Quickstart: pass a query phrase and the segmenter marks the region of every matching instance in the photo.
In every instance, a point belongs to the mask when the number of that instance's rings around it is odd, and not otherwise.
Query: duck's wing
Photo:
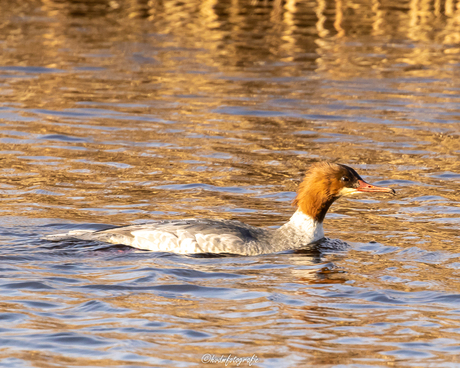
[[[140,225],[132,225],[97,231],[72,231],[66,234],[60,234],[47,237],[48,240],[58,241],[68,239],[96,240],[114,244],[123,244],[146,250],[187,254],[192,253],[218,253],[251,254],[259,253],[257,249],[257,240],[263,235],[264,230],[235,221],[193,220],[177,220],[157,222]]]

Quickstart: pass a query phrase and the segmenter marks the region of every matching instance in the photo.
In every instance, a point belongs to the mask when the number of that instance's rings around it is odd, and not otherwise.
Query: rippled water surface
[[[460,200],[458,189],[460,178],[460,7],[454,1],[328,1],[202,0],[174,1],[74,0],[8,1],[0,1],[0,309],[0,367],[81,367],[226,366],[219,358],[252,358],[239,366],[282,367],[376,367],[460,367],[460,252],[459,248]],[[367,181],[396,188],[397,197],[380,195],[345,198],[334,204],[325,221],[326,236],[348,242],[348,250],[315,249],[252,257],[193,257],[145,252],[94,242],[46,242],[42,236],[72,230],[190,217],[236,219],[256,226],[277,227],[287,221],[295,209],[291,205],[298,183],[309,164],[322,159],[352,165]]]

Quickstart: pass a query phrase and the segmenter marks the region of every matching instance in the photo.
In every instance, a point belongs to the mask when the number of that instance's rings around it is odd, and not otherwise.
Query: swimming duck
[[[325,162],[310,165],[303,181],[300,185],[293,203],[298,208],[288,222],[277,229],[265,229],[230,220],[206,220],[198,219],[161,221],[139,225],[131,225],[96,231],[90,230],[78,230],[67,233],[48,236],[48,240],[58,241],[68,239],[96,240],[109,243],[126,245],[140,249],[158,252],[171,252],[185,254],[208,253],[224,253],[244,255],[257,255],[277,252],[304,247],[317,242],[324,238],[323,223],[327,212],[334,201],[343,196],[347,196],[358,193],[396,193],[393,189],[369,184],[365,182],[355,170],[345,165]]]

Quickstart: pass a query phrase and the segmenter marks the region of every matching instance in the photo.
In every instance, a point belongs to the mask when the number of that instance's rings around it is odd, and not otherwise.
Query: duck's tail
[[[94,230],[74,230],[67,233],[48,235],[43,237],[42,239],[55,242],[60,241],[72,239],[79,239],[83,240],[87,239],[91,239],[90,233],[91,234],[95,232]]]

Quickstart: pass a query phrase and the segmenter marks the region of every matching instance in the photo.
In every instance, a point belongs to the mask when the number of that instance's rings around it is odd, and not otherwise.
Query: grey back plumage
[[[185,253],[226,253],[253,254],[262,242],[269,237],[270,230],[266,230],[235,221],[227,221],[191,219],[192,220],[179,220],[163,221],[139,225],[124,226],[107,230],[88,232],[81,234],[73,234],[73,238],[97,240],[115,244],[123,244],[146,250]]]

